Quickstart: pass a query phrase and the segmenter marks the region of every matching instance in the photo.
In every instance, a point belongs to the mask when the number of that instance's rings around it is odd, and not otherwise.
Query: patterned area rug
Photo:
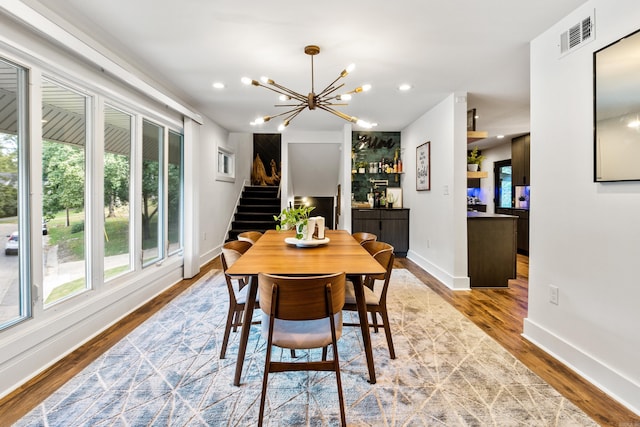
[[[596,426],[592,420],[406,270],[396,268],[393,272],[388,299],[397,360],[390,360],[383,331],[372,336],[378,383],[372,385],[367,382],[367,369],[358,328],[346,328],[338,345],[348,425],[354,426]],[[218,359],[228,300],[223,275],[214,270],[157,313],[19,421],[18,426],[254,426],[257,420],[266,342],[260,337],[259,326],[252,327],[241,387],[232,386],[239,333],[232,333],[226,359]],[[332,373],[272,373],[269,382],[265,426],[327,426],[340,425],[335,378]],[[298,358],[320,358],[320,351],[305,352],[297,351]],[[278,357],[290,359],[289,351],[278,351]]]

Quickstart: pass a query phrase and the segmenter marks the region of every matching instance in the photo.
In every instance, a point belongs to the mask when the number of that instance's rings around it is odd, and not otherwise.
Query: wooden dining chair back
[[[385,273],[374,275],[366,275],[364,278],[364,284],[363,288],[365,297],[367,313],[371,313],[371,325],[376,333],[381,325],[385,332],[387,342],[391,359],[395,359],[395,351],[393,343],[387,309],[387,295],[394,262],[394,248],[390,245],[385,243],[372,255],[385,269]],[[345,294],[345,303],[344,310],[353,312],[357,312],[357,306],[354,287],[352,282],[347,282]],[[378,292],[374,291],[374,285],[377,280],[383,281],[382,287]],[[345,326],[360,326],[360,323],[344,323]],[[378,323],[378,313],[382,321],[382,325]]]
[[[387,251],[391,251],[392,254],[394,250],[393,246],[385,242],[379,241],[367,241],[362,243],[363,248],[369,252],[375,259],[377,254],[380,252]],[[382,273],[378,275],[371,275],[367,278],[364,279],[375,280],[385,280],[386,273]],[[386,260],[384,259],[377,260],[386,268]],[[373,282],[370,283],[373,285]]]
[[[341,426],[346,426],[337,341],[342,335],[342,311],[345,299],[345,273],[338,273],[329,275],[297,277],[293,276],[280,276],[261,273],[258,277],[258,283],[260,295],[260,306],[263,313],[262,326],[262,333],[267,342],[267,347],[258,425],[263,423],[264,411],[269,372],[300,371],[335,371],[340,411]],[[323,348],[321,361],[290,362],[271,361],[272,346],[291,349],[308,349]],[[327,360],[327,348],[330,344],[333,351],[333,360]]]
[[[253,244],[264,234],[258,231],[247,231],[241,233],[237,236],[238,240],[243,241],[247,241]]]
[[[229,306],[225,328],[223,339],[221,347],[220,359],[224,359],[225,356],[231,329],[236,332],[238,326],[242,326],[245,306],[249,287],[245,286],[248,278],[233,278],[226,273],[227,269],[249,249],[253,245],[246,241],[234,240],[224,244],[222,248],[221,261],[229,296]],[[235,280],[238,284],[233,284]]]
[[[352,237],[362,245],[364,242],[375,241],[377,240],[377,235],[367,232],[354,232],[356,233],[352,233]]]

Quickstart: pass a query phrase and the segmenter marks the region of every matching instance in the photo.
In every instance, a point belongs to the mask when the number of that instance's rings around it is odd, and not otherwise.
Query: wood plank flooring
[[[475,289],[471,291],[451,291],[415,264],[404,258],[397,258],[394,267],[407,269],[492,337],[517,358],[601,425],[623,427],[640,426],[640,417],[628,410],[559,362],[521,337],[523,320],[527,314],[528,274],[528,257],[518,256],[518,278],[511,281],[508,288],[496,289]],[[53,392],[149,317],[191,285],[212,268],[221,269],[220,261],[216,259],[203,268],[200,274],[192,279],[182,281],[75,351],[4,398],[0,400],[0,426],[9,426],[27,413]]]
[[[527,316],[528,300],[528,256],[517,255],[517,278],[509,281],[509,288],[474,289],[470,291],[452,291],[412,262],[404,258],[397,258],[394,267],[407,269],[499,343],[525,365],[577,406],[602,426],[640,426],[640,418],[564,365],[522,337],[523,319]]]

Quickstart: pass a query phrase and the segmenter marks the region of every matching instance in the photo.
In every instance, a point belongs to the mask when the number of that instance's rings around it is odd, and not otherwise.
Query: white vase
[[[479,164],[469,164],[467,165],[468,171],[476,172],[478,169]]]

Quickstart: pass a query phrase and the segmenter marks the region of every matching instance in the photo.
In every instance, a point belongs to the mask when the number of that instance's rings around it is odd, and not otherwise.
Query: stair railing
[[[238,195],[236,199],[234,211],[231,214],[227,227],[227,233],[226,231],[225,236],[223,239],[223,244],[224,244],[230,233],[232,226],[233,221],[237,212],[237,207],[243,194],[244,190],[247,185],[247,180],[246,178],[243,182],[242,186]]]

